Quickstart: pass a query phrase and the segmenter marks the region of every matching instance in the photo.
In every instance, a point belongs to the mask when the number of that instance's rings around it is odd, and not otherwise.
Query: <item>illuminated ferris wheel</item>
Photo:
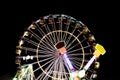
[[[100,64],[97,60],[102,53],[102,56],[105,52],[104,48],[99,44],[96,41],[93,34],[91,34],[91,33],[87,26],[81,22],[70,16],[62,14],[56,14],[54,15],[49,15],[42,17],[38,20],[32,23],[24,32],[20,40],[19,39],[19,44],[16,48],[16,54],[17,52],[16,60],[16,64],[18,64],[18,71],[14,79],[15,80],[92,80],[97,77],[97,67],[98,69]]]

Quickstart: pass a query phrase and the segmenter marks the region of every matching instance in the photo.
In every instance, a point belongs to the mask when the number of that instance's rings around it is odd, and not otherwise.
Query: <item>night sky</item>
[[[117,62],[116,54],[113,48],[115,48],[113,43],[115,42],[115,35],[114,31],[116,30],[116,27],[114,23],[113,22],[115,19],[113,14],[110,14],[111,11],[107,11],[107,9],[110,7],[96,7],[99,5],[95,4],[94,5],[90,4],[88,6],[85,2],[83,6],[80,4],[74,4],[74,5],[66,3],[60,5],[56,4],[48,5],[44,3],[38,4],[34,4],[25,4],[21,5],[15,4],[11,7],[11,6],[6,7],[5,11],[3,8],[2,14],[0,19],[2,24],[1,26],[0,24],[0,40],[1,44],[0,58],[0,80],[12,80],[9,78],[14,77],[14,76],[16,72],[15,55],[16,45],[17,47],[18,41],[19,39],[22,35],[25,29],[26,28],[34,21],[38,20],[40,17],[51,14],[65,14],[73,17],[87,25],[90,30],[94,35],[98,43],[102,44],[105,48],[107,52],[106,53],[103,57],[102,55],[99,60],[101,64],[100,67],[98,75],[99,75],[98,80],[116,80],[113,78],[117,77],[115,67],[116,69],[118,68],[114,66],[118,65],[117,64],[116,60]]]

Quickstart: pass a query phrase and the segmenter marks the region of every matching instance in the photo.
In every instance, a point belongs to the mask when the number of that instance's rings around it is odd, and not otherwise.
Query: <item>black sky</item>
[[[89,1],[86,5],[86,3],[82,3],[78,4],[77,2],[72,4],[61,2],[61,4],[50,4],[48,5],[44,3],[36,4],[27,4],[26,6],[26,3],[22,4],[16,4],[8,6],[4,9],[3,10],[1,16],[1,22],[2,24],[0,30],[1,30],[0,33],[1,48],[0,57],[0,76],[4,76],[9,74],[12,78],[14,76],[16,72],[15,57],[15,49],[20,36],[21,36],[25,29],[26,28],[34,21],[35,21],[41,17],[46,15],[53,14],[64,14],[69,15],[81,21],[85,24],[87,25],[90,30],[94,35],[97,41],[98,42],[104,46],[106,50],[107,51],[105,55],[100,57],[101,66],[99,72],[99,74],[100,80],[114,80],[115,77],[117,77],[117,75],[113,73],[117,73],[116,72],[114,69],[118,67],[115,67],[117,62],[116,63],[117,59],[116,56],[114,52],[114,45],[115,35],[114,30],[116,30],[116,25],[112,22],[115,21],[115,15],[111,14],[110,15],[109,7],[106,7],[98,6],[98,4],[89,4]],[[5,80],[4,78],[3,80]]]

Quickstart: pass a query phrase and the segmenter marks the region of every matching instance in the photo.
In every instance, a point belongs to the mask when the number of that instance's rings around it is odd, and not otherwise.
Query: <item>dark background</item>
[[[106,53],[103,57],[102,55],[99,60],[100,60],[101,66],[98,73],[98,80],[114,80],[118,77],[116,72],[119,70],[118,65],[119,58],[117,56],[119,55],[118,51],[116,54],[117,49],[116,44],[119,46],[117,41],[119,37],[116,32],[118,32],[117,29],[118,26],[116,25],[117,21],[117,13],[116,8],[111,7],[111,4],[106,3],[102,2],[98,2],[94,3],[90,2],[73,2],[69,3],[69,1],[67,2],[51,2],[45,1],[47,2],[39,2],[35,3],[33,2],[30,4],[23,2],[17,2],[9,5],[5,3],[5,4],[1,10],[1,15],[0,21],[1,19],[0,32],[0,44],[1,42],[0,51],[0,80],[11,80],[13,76],[14,77],[16,72],[15,57],[15,50],[18,43],[19,38],[23,33],[25,29],[26,28],[34,21],[38,20],[40,17],[51,14],[65,14],[73,17],[87,25],[90,30],[94,35],[98,43],[102,44],[105,48],[107,52]]]

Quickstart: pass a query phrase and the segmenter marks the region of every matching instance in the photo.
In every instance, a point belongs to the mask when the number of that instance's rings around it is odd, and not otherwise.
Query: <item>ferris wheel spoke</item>
[[[56,33],[56,38],[57,42],[61,41],[59,39],[59,33],[60,30],[57,31],[59,32],[54,32]]]
[[[54,43],[58,43],[57,42],[56,32],[55,32],[50,35],[54,35],[53,36]]]
[[[53,52],[41,50],[39,50],[38,53],[38,55],[42,55],[42,54],[46,55],[50,55],[55,56],[55,53]]]
[[[43,50],[53,52],[56,50],[54,49],[52,49],[46,45],[42,45],[42,43],[38,49],[42,51],[45,51]]]
[[[68,51],[72,49],[81,44],[83,43],[81,42],[83,42],[87,39],[85,38],[81,41],[79,42],[81,43],[73,44],[75,45],[71,47],[71,45],[72,45],[74,41],[70,42],[72,43],[66,47]]]
[[[52,75],[58,77],[59,79],[64,79],[64,76],[65,76],[65,78],[67,78],[67,76],[66,76],[67,73],[66,72],[64,69],[63,61],[62,58],[57,59],[55,63],[55,66],[54,66],[54,75]],[[57,74],[56,73],[57,73]],[[65,74],[65,75],[64,74]]]
[[[89,60],[88,59],[84,59],[84,61],[86,64]]]
[[[47,44],[42,44],[44,43],[40,44],[39,49],[51,51],[56,50],[52,47],[48,45],[50,44],[45,43]]]
[[[92,73],[92,72],[95,70],[91,69],[86,70]]]
[[[70,53],[74,53],[74,52],[82,50],[82,48],[80,48],[70,51],[68,51],[69,55]]]
[[[53,18],[53,26],[52,24],[53,31],[54,31],[58,30],[56,28],[56,26]]]
[[[74,56],[83,56],[83,53],[73,53],[68,55],[71,57]],[[85,56],[90,55],[92,54],[90,53],[84,53]]]
[[[63,66],[62,64],[63,72],[66,72],[64,64]],[[68,77],[66,73],[62,74],[65,76],[65,79],[68,79]]]
[[[44,77],[42,80],[47,80],[50,77],[46,75]],[[41,79],[40,79],[41,80]]]
[[[41,66],[41,68],[47,65],[48,64],[49,64],[56,59],[54,58],[50,60]]]
[[[74,61],[82,62],[82,61],[86,63],[90,60],[81,58],[73,57],[71,58],[70,56],[71,61],[75,62]]]
[[[59,58],[57,58],[53,65],[54,66],[53,69],[53,76],[57,77],[57,75],[56,71],[58,71],[58,64]]]
[[[84,39],[80,41],[81,43],[81,44],[88,39],[84,36],[83,35]]]
[[[50,74],[54,73],[53,74],[53,76],[55,72],[53,70],[54,66],[55,66],[53,61],[51,65],[50,63],[50,66],[46,69],[44,70]],[[54,76],[52,77],[56,78],[58,77]],[[58,74],[57,72],[56,74]]]
[[[63,31],[62,30],[58,30],[58,37],[59,41],[64,41],[62,37],[63,35]]]
[[[52,53],[53,55],[54,51],[50,50],[49,48],[39,48],[38,53],[43,53],[43,54]],[[43,52],[46,52],[46,53]],[[45,50],[47,50],[45,51]]]
[[[90,47],[90,45],[87,45],[87,46],[80,48],[70,51],[68,51],[68,53],[72,53],[76,51],[77,51]]]
[[[55,49],[54,46],[50,45],[49,42],[43,42],[45,41],[41,42],[41,45],[40,46],[44,47],[45,49],[45,47],[49,49],[50,50],[54,50]]]
[[[63,66],[65,70],[64,69],[64,74],[66,74],[66,75],[70,73],[70,69],[67,64],[68,63],[64,62],[64,66]],[[66,66],[67,70],[65,68]],[[69,72],[66,72],[67,71]]]
[[[74,33],[76,29],[75,27],[74,29],[70,34],[67,40],[66,41],[66,45],[68,45],[68,43],[72,42],[70,41],[72,37],[72,36]]]
[[[78,56],[83,56],[83,53],[73,53],[71,54],[67,55],[71,57]]]
[[[58,38],[58,42],[61,41],[60,38],[60,34],[61,30],[58,30],[58,36],[57,34]]]
[[[74,66],[76,70],[79,70],[80,69],[80,65],[83,64],[77,61],[72,61],[74,62]]]
[[[29,64],[34,65],[38,63],[38,64],[44,61],[46,61],[52,58],[53,58],[55,57],[51,57],[46,59],[38,61],[36,61]]]
[[[62,74],[63,70],[62,67],[62,62],[60,57],[59,64],[59,71],[58,78],[61,79],[63,75]]]
[[[36,34],[36,33],[29,29],[28,29],[30,33],[36,40],[40,41],[41,39],[41,37]]]
[[[42,39],[35,33],[31,30],[29,30],[34,36],[38,41]],[[43,42],[48,43],[49,43],[50,46],[51,41],[48,40],[50,39],[46,39],[44,40],[43,41]],[[43,37],[45,34],[41,28],[37,27],[40,29],[37,29],[41,31],[39,32],[43,32],[41,34],[43,33],[44,35],[42,35]],[[48,42],[48,41],[49,41],[50,42]],[[52,46],[51,45],[51,47],[52,47]]]
[[[82,68],[84,63],[84,59],[82,58],[78,59],[74,58],[71,59],[73,60],[71,60],[76,68],[77,69],[78,69]]]
[[[56,43],[55,39],[55,35],[50,35],[52,34],[48,35],[48,40],[49,38],[51,42],[54,42],[52,44],[54,45]],[[51,33],[52,32],[48,26],[47,24],[46,26],[46,30],[50,31],[47,33]]]
[[[77,56],[75,57],[71,57],[69,58],[73,60],[71,61],[78,61],[79,63],[83,61],[83,58],[81,57],[78,58]]]
[[[59,30],[62,30],[62,25],[63,17],[61,15],[59,18]]]
[[[89,80],[89,77],[86,76],[85,79],[88,80]]]
[[[45,75],[46,76],[42,79],[45,80],[49,80],[49,76]],[[41,79],[40,78],[40,80],[41,80]]]
[[[52,37],[53,35],[54,44],[58,42],[59,40],[57,39],[59,39],[56,31],[53,31],[51,35]]]
[[[42,80],[45,75],[43,72],[37,77],[37,80]]]
[[[73,46],[71,47],[66,47],[67,51],[69,51],[79,45],[81,44],[78,43]]]
[[[28,47],[22,47],[23,50],[28,51],[36,52],[36,49]]]
[[[75,65],[80,64],[78,66],[82,65],[83,61],[84,62],[83,58],[72,57],[72,59],[70,56],[70,59],[73,63]]]
[[[54,57],[50,57],[45,59],[42,59],[42,60],[38,61],[38,63],[40,63],[45,61],[49,61],[49,62],[51,61],[50,59],[52,59],[53,61]],[[48,64],[48,62],[46,64]],[[49,60],[50,60],[50,61]]]
[[[47,54],[45,55],[39,55],[36,57],[41,58],[46,58],[54,56],[51,54]]]
[[[59,31],[60,37],[61,38],[59,38],[61,42],[62,38],[62,20],[63,20],[62,16],[60,16],[60,20],[59,27],[60,33]]]
[[[42,38],[45,34],[45,32],[41,29],[37,23],[36,24],[38,32],[42,35]],[[40,26],[42,27],[46,26],[44,25]]]
[[[47,75],[51,74],[51,72],[47,70],[50,70],[50,68],[52,64],[50,64],[43,72],[43,74],[41,74],[36,78],[39,79],[40,77],[40,80],[45,80],[42,78],[45,77],[50,77]],[[41,77],[42,75],[43,77]]]
[[[51,39],[53,45],[57,44],[56,43],[55,33],[51,33],[49,36]]]
[[[53,49],[54,49],[54,45],[53,47],[54,43],[53,45],[52,43],[47,36],[43,41],[42,43],[49,46],[50,47]],[[47,39],[46,40],[46,38],[47,38]],[[43,42],[44,42],[45,43],[43,43]]]
[[[50,35],[53,33],[49,33],[48,37],[47,35],[46,38],[44,38],[46,41],[54,47],[55,43],[53,38],[53,34],[52,37]]]
[[[53,36],[48,35],[46,38],[48,39],[52,46],[56,45],[55,44],[53,37]]]
[[[42,39],[36,34],[30,30],[35,36],[34,36],[38,41]],[[43,40],[41,41],[45,43],[52,48],[52,44],[51,46],[50,44],[47,40]],[[49,39],[48,38],[48,40],[49,40]]]
[[[44,70],[47,75],[54,73],[53,69],[55,65],[54,64],[55,61],[54,61]],[[55,75],[54,77],[56,78]]]
[[[88,44],[88,45],[83,47],[84,49],[89,48],[92,46]]]
[[[68,32],[67,34],[66,32],[63,36],[63,40],[66,41],[67,37]],[[66,25],[66,31],[70,30],[69,29],[69,25]]]
[[[40,79],[40,80],[44,77],[45,77],[46,76],[47,78],[48,74],[52,74],[49,72],[52,72],[50,68],[54,67],[52,66],[54,62],[54,60],[49,66],[45,68],[41,75],[39,75],[37,79],[41,78]],[[43,77],[41,77],[42,75]],[[49,71],[48,72],[48,70],[49,70]]]
[[[67,33],[63,32],[62,39],[62,41],[66,41],[65,40]]]
[[[48,37],[45,37],[54,45],[55,42],[54,41],[53,35],[52,38],[49,34]],[[47,32],[47,33],[51,33],[52,32],[47,24],[46,23],[45,28]],[[52,41],[52,39],[53,39],[53,40]],[[54,43],[53,44],[53,42],[54,42]]]
[[[61,41],[63,41],[63,31],[61,30],[60,42]]]
[[[81,33],[76,36],[78,37],[76,37],[71,41],[69,45],[67,43],[66,48],[68,48],[72,45],[75,40],[78,40],[78,38],[82,33],[81,31]],[[81,44],[80,41],[79,44]],[[72,36],[72,35],[71,34],[71,36]]]
[[[40,62],[41,61],[36,61],[29,64],[34,65]]]
[[[24,40],[29,43],[35,46],[38,46],[38,43],[34,41],[24,37]]]
[[[45,28],[47,33],[52,32],[49,27],[48,24],[45,24]]]
[[[39,67],[36,69],[32,71],[35,72],[39,70],[41,68]]]
[[[69,59],[78,61],[82,61],[83,59],[84,58],[73,57],[69,57]]]
[[[60,66],[62,70],[61,72],[66,72],[63,60],[61,58],[60,61],[61,59],[60,63],[61,61],[61,66]],[[68,77],[66,73],[60,73],[62,74],[62,78],[68,79]]]
[[[46,67],[44,71],[45,71],[44,74],[47,73],[48,69],[54,64],[54,60],[52,63],[51,61],[51,64]],[[42,66],[38,67],[38,68],[34,70],[34,72],[42,68]]]
[[[54,35],[55,42],[56,44],[59,40],[57,33],[57,32],[54,32],[55,31],[57,30],[56,27],[56,25],[54,21],[53,23],[53,33],[54,31],[53,36]]]

